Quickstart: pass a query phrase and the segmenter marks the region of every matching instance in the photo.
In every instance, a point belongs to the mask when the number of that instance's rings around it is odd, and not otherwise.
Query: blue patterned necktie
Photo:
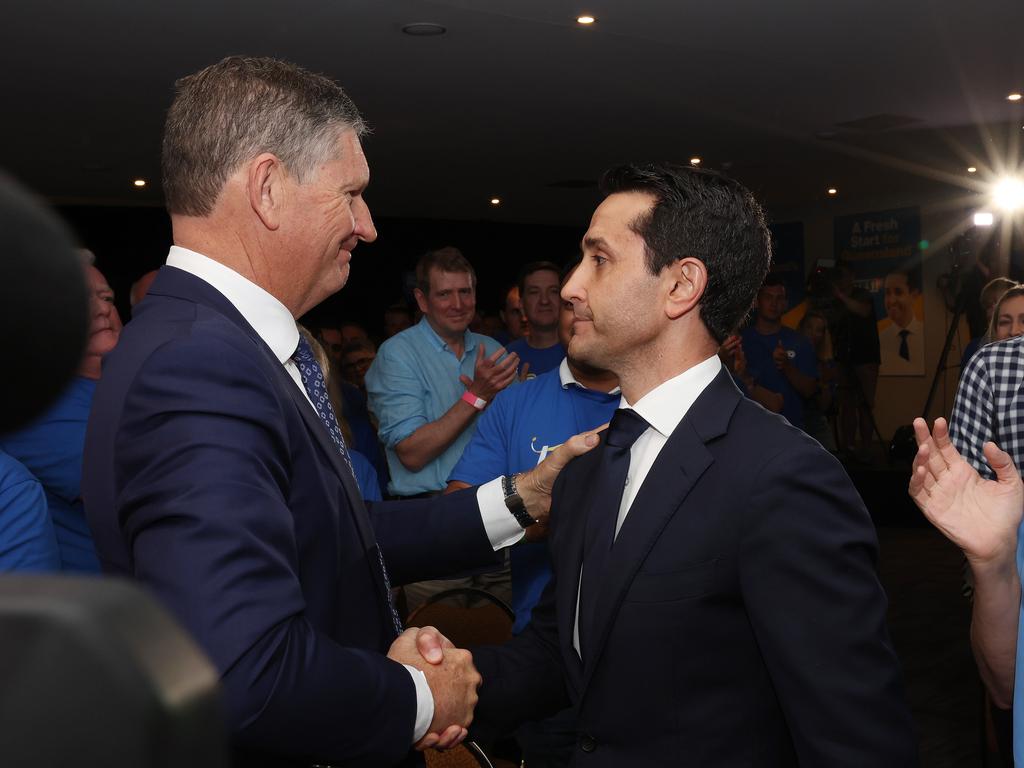
[[[320,419],[352,474],[353,481],[356,485],[354,468],[329,397],[324,375],[309,343],[300,333],[298,346],[292,357],[298,368],[304,388]],[[387,605],[393,622],[396,635],[402,633],[402,625],[393,601],[389,577],[379,545],[374,544],[383,578]]]

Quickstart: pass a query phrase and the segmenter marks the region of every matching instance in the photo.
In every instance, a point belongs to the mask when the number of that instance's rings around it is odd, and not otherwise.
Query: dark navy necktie
[[[907,337],[911,334],[909,330],[904,329],[899,332],[900,339],[900,343],[898,352],[899,356],[905,360],[910,361],[910,355]]]
[[[323,372],[308,341],[300,333],[298,346],[292,357],[298,368],[304,388],[316,411],[347,466],[357,487],[353,465],[330,400]],[[389,577],[379,545],[375,545],[377,557],[383,578],[386,600],[396,634],[402,634],[402,625],[393,601]]]
[[[584,540],[584,552],[579,602],[578,624],[582,656],[586,660],[586,648],[594,646],[596,629],[593,625],[595,609],[611,557],[620,507],[630,464],[630,450],[635,441],[649,428],[649,424],[632,409],[617,409],[611,420],[599,464],[593,496],[594,504],[588,512]]]

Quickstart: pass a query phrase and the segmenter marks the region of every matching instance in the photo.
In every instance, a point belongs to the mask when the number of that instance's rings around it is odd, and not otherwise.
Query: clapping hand
[[[489,402],[501,391],[516,379],[519,358],[517,354],[511,353],[499,361],[506,349],[500,348],[490,355],[485,357],[485,348],[483,344],[478,344],[473,380],[465,375],[460,375],[460,380],[467,389],[475,396]]]

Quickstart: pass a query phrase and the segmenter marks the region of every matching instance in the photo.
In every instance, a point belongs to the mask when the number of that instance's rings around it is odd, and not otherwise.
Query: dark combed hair
[[[707,269],[708,283],[700,304],[700,317],[711,335],[720,343],[735,331],[744,318],[771,264],[771,238],[762,209],[749,191],[739,183],[713,171],[672,163],[625,164],[608,170],[601,179],[600,188],[604,195],[626,192],[650,193],[656,201],[650,212],[634,221],[632,228],[644,241],[648,270],[655,275],[678,260],[687,257],[699,259]]]
[[[537,272],[544,271],[549,271],[553,272],[557,275],[561,275],[561,269],[558,265],[551,261],[534,261],[525,265],[520,272],[517,281],[521,297],[525,292],[525,282],[527,277]]]

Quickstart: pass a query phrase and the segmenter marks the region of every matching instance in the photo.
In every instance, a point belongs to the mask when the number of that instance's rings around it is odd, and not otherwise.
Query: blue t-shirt
[[[816,354],[809,340],[803,335],[785,326],[775,333],[761,335],[752,324],[742,332],[742,345],[747,364],[747,371],[759,385],[771,391],[782,394],[784,399],[781,414],[792,424],[802,429],[804,425],[803,398],[793,387],[783,372],[776,367],[773,357],[774,351],[780,342],[789,355],[791,363],[802,373],[817,379],[818,375]]]
[[[520,359],[520,371],[528,363],[527,379],[532,378],[548,372],[557,369],[566,355],[566,348],[559,343],[550,347],[539,349],[530,346],[525,336],[509,344],[506,348],[509,353],[516,353]]]
[[[97,381],[76,376],[57,402],[42,417],[23,429],[0,439],[0,447],[23,464],[42,483],[60,551],[61,569],[65,571],[100,572],[100,566],[85,516],[81,495],[81,477],[85,431]]]
[[[40,483],[22,464],[6,453],[0,451],[0,572],[19,571],[34,571],[47,572],[60,570],[60,557],[55,533],[48,509],[45,494]]]
[[[499,394],[481,416],[474,436],[448,479],[478,485],[501,475],[530,470],[551,451],[571,436],[608,422],[621,400],[620,394],[608,394],[583,388],[572,381],[566,365]],[[523,542],[510,549],[512,580],[512,607],[516,616],[513,631],[518,634],[529,622],[530,614],[552,574],[547,545]]]

